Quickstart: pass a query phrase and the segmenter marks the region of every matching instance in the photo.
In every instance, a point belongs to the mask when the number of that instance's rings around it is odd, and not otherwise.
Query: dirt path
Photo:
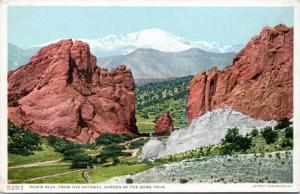
[[[132,153],[132,157],[138,156],[137,155],[139,151],[139,148],[131,150],[134,151]]]
[[[88,169],[84,170],[82,174],[84,179],[86,182],[87,183],[92,183],[91,178],[88,173],[88,170],[86,170]]]
[[[131,142],[135,141],[146,138],[144,137],[140,137],[127,141],[124,142],[119,144],[120,145],[128,146],[130,143]]]
[[[54,165],[66,165],[71,163],[57,163],[61,161],[61,159],[57,159],[59,160],[54,160],[41,162],[26,164],[18,165],[10,166],[7,168],[12,169],[18,168],[31,167],[41,166]]]
[[[43,176],[32,178],[26,179],[24,182],[30,181],[37,180],[45,178],[53,177],[67,174],[78,171],[82,171],[82,169],[78,169],[80,170],[73,170],[66,172],[60,173],[49,175]]]

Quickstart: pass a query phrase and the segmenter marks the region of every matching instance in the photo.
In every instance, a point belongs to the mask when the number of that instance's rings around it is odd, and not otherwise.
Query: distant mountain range
[[[208,52],[197,48],[193,48],[185,51],[179,52],[162,52],[157,50],[151,49],[138,49],[131,53],[127,55],[116,56],[108,57],[101,57],[97,59],[97,65],[109,69],[115,68],[120,64],[126,64],[132,71],[133,75],[135,79],[163,78],[169,78],[180,77],[189,75],[193,75],[201,71],[207,71],[213,67],[217,67],[221,69],[231,64],[234,57],[236,53],[214,53]]]
[[[244,45],[243,44],[229,45],[223,45],[215,42],[199,41],[192,41],[175,35],[157,28],[153,28],[131,33],[114,35],[114,34],[106,36],[96,39],[79,39],[85,42],[89,43],[93,54],[97,56],[97,57],[125,55],[130,53],[140,48],[146,48],[153,49],[165,52],[178,52],[187,50],[193,48],[198,48],[210,52],[224,53],[231,52],[239,52]],[[34,46],[37,47],[41,47],[58,41],[61,39]]]
[[[9,43],[8,44],[8,69],[10,70],[15,69],[21,65],[25,64],[29,62],[31,56],[35,55],[36,53],[40,48],[38,47],[33,47],[28,49],[24,49],[20,48],[13,44]]]
[[[161,79],[178,77],[197,74],[200,71],[205,71],[215,66],[221,68],[230,65],[235,54],[241,49],[243,45],[222,45],[214,42],[198,41],[190,41],[159,29],[150,29],[132,33],[115,35],[110,35],[97,39],[79,39],[89,43],[92,53],[98,58],[97,65],[110,69],[117,66],[122,63],[131,68],[135,79]],[[40,45],[36,45],[31,48],[24,49],[20,48],[13,44],[8,43],[8,70],[15,69],[21,65],[28,63],[29,59],[42,47],[58,41],[54,40]]]

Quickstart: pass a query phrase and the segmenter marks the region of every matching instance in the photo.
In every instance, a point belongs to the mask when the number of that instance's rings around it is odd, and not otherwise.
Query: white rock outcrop
[[[170,155],[191,150],[204,146],[220,143],[221,139],[225,137],[228,129],[236,127],[240,129],[240,133],[244,135],[251,132],[252,129],[255,128],[259,130],[265,127],[270,126],[272,127],[276,125],[276,121],[266,121],[254,119],[247,116],[241,113],[234,111],[230,109],[218,109],[206,113],[200,117],[194,119],[189,127],[180,129],[172,132],[167,141],[164,147],[163,141],[157,140],[156,141],[153,148],[151,146],[153,145],[147,143],[143,148],[140,158],[144,160],[163,157],[163,156]],[[159,145],[160,149],[157,149],[157,145]],[[150,150],[154,149],[154,151]]]
[[[144,146],[142,150],[142,153],[140,157],[138,158],[143,161],[145,160],[154,159],[161,157],[160,156],[160,154],[164,152],[166,148],[165,149],[165,145],[161,140],[155,139],[150,139]]]

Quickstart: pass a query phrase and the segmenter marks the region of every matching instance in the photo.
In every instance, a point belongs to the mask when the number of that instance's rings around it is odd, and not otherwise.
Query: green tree
[[[293,148],[293,140],[289,138],[284,138],[281,144],[282,147],[284,148],[289,147]]]
[[[263,129],[261,133],[265,140],[267,144],[271,144],[275,142],[277,140],[278,136],[278,135],[277,131],[273,130],[271,127],[267,127]]]
[[[293,139],[293,127],[288,127],[287,129],[286,127],[285,136],[287,138],[289,138]]]
[[[288,120],[290,119],[284,118],[280,120],[279,120],[275,127],[273,128],[276,130],[283,129],[288,127],[293,123]]]
[[[130,156],[131,154],[127,152],[124,152],[122,151],[126,149],[125,146],[114,144],[116,145],[110,145],[103,148],[101,153],[95,157],[99,158],[98,159],[98,162],[101,163],[105,163],[107,159],[112,158],[114,164],[115,162],[115,165],[118,161],[117,157],[118,158],[120,156]]]
[[[132,184],[133,183],[133,179],[129,178],[126,178],[126,183],[128,184]]]
[[[99,145],[106,145],[118,143],[122,143],[126,141],[130,140],[134,137],[129,136],[131,135],[123,134],[117,134],[105,133],[103,134],[96,139],[96,144]]]
[[[33,154],[33,152],[40,149],[41,139],[41,137],[35,133],[32,132],[24,128],[18,126],[9,121],[8,122],[8,152],[11,153],[27,156],[28,155]]]
[[[82,145],[74,143],[70,141],[60,138],[53,136],[49,136],[48,135],[47,140],[50,146],[52,146],[55,150],[57,152],[63,153],[67,150],[78,149],[81,147],[82,147]]]
[[[250,136],[252,137],[256,137],[259,133],[258,129],[255,128],[251,130],[253,131],[250,132]]]
[[[92,157],[91,157],[86,154],[82,154],[84,153],[75,155],[73,159],[72,158],[72,163],[71,168],[83,168],[92,167],[93,165],[93,161]]]
[[[222,141],[225,143],[235,143],[238,139],[239,133],[239,129],[235,127],[236,128],[232,128],[227,130],[227,134],[226,134],[224,139]]]
[[[74,148],[76,149],[71,149],[65,150],[63,154],[64,158],[64,160],[72,160],[78,156],[78,155],[82,155],[83,153],[84,152],[80,149]]]
[[[230,128],[232,129],[228,129],[227,133],[223,139],[222,139],[221,143],[223,146],[221,152],[221,153],[226,154],[230,154],[236,151],[241,151],[243,152],[250,148],[252,143],[252,139],[249,137],[244,137],[240,134],[239,133],[239,129],[237,128]]]

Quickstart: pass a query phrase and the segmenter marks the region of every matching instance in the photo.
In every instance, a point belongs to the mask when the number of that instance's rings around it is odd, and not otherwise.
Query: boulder
[[[98,136],[102,133],[137,133],[135,114],[135,95],[134,91],[135,87],[131,71],[127,69],[125,65],[121,65],[110,72],[105,69],[96,66],[96,57],[92,55],[88,44],[80,41],[73,41],[69,39],[60,41],[43,48],[35,55],[31,58],[29,63],[18,68],[8,73],[8,118],[13,122],[44,136],[53,135],[81,143],[93,143]]]
[[[165,144],[161,140],[155,139],[151,139],[143,146],[141,155],[140,155],[139,159],[142,161],[153,159],[159,158],[161,153],[162,154],[165,150]]]

